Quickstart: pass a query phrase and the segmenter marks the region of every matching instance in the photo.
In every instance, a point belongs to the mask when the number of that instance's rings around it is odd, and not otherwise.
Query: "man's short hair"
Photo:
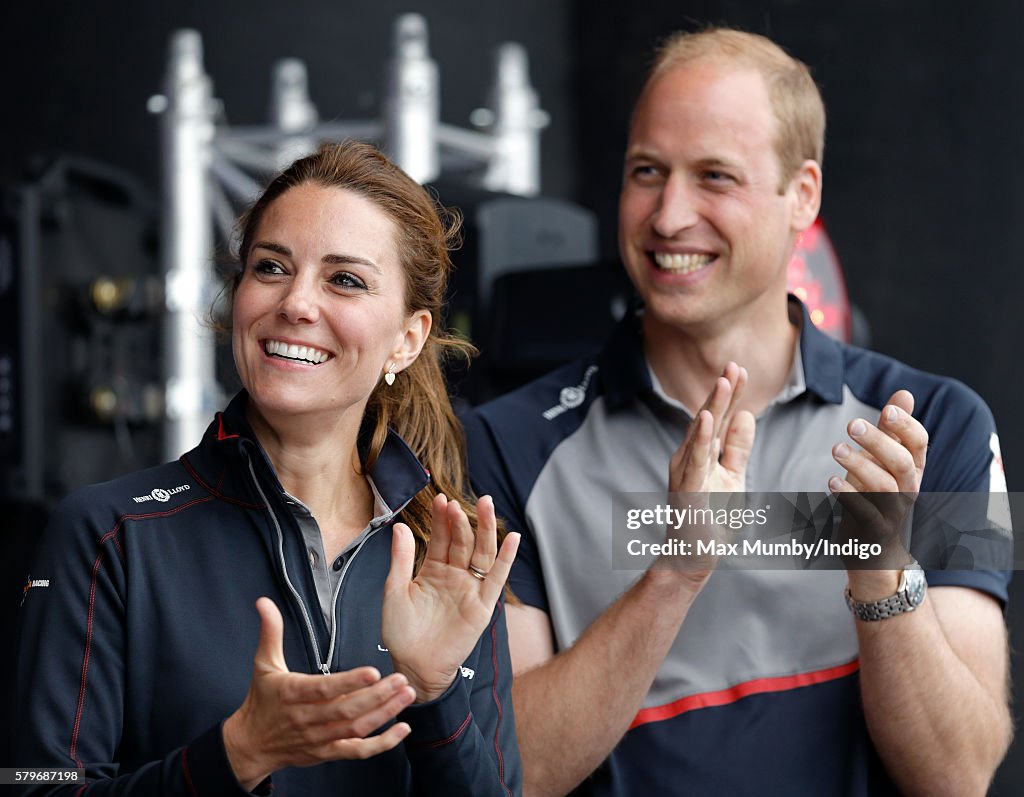
[[[813,160],[822,165],[824,152],[825,110],[821,94],[806,65],[788,54],[778,45],[764,36],[728,28],[711,28],[698,32],[680,32],[671,35],[658,49],[645,86],[661,75],[679,66],[698,60],[707,59],[757,71],[764,78],[777,126],[774,146],[781,168],[781,191],[805,160]]]

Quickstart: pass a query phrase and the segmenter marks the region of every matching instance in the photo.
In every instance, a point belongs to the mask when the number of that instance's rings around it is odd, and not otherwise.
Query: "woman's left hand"
[[[432,530],[424,561],[418,574],[413,578],[415,547],[412,532],[406,524],[396,523],[393,528],[392,563],[385,587],[382,611],[382,635],[384,644],[390,651],[396,671],[404,675],[416,692],[416,702],[425,702],[437,698],[447,690],[489,623],[496,603],[504,587],[519,544],[520,534],[508,533],[499,552],[497,546],[497,524],[492,500],[487,495],[477,502],[478,529],[475,538],[467,516],[457,502],[449,500],[442,494],[435,498],[432,507]]]

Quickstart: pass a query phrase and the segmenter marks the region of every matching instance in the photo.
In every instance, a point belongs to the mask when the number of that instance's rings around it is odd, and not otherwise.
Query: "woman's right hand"
[[[261,619],[260,636],[248,693],[242,705],[224,722],[223,735],[226,752],[238,782],[250,791],[271,773],[288,766],[307,766],[338,759],[365,759],[391,749],[401,742],[411,730],[406,723],[396,723],[381,734],[366,738],[368,734],[393,718],[414,701],[415,693],[402,674],[393,674],[383,679],[374,667],[364,667],[328,675],[293,673],[288,670],[283,653],[283,619],[273,600],[263,597],[255,604]]]

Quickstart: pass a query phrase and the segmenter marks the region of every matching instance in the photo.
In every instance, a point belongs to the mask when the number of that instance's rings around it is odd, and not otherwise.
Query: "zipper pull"
[[[330,670],[328,664],[322,663],[319,668],[322,674],[326,676],[330,674]]]

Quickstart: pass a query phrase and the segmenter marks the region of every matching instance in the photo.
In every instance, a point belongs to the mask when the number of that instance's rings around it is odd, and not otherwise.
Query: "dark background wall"
[[[4,121],[0,129],[0,187],[16,180],[35,153],[77,153],[124,168],[157,189],[157,121],[145,112],[146,99],[160,90],[168,35],[176,28],[195,27],[204,35],[207,68],[232,123],[259,123],[265,116],[271,63],[282,57],[299,56],[309,65],[312,96],[324,118],[374,117],[394,18],[408,9],[422,12],[430,25],[432,51],[441,68],[443,121],[466,126],[469,112],[485,101],[493,47],[506,40],[522,41],[530,51],[532,79],[553,122],[544,135],[544,193],[578,201],[599,213],[604,253],[614,255],[615,199],[629,107],[654,40],[672,30],[722,22],[769,34],[810,65],[824,92],[829,113],[823,217],[846,271],[849,293],[870,321],[874,348],[925,369],[951,375],[971,385],[990,404],[1000,427],[1010,489],[1024,489],[1024,418],[1016,410],[1023,383],[1018,354],[1024,331],[1015,301],[1024,294],[1024,271],[1017,266],[1024,248],[1024,110],[1024,70],[1019,65],[1019,31],[1024,29],[1024,6],[1005,0],[971,4],[917,0],[844,3],[786,0],[754,4],[737,0],[656,1],[600,4],[578,0],[496,0],[486,3],[422,0],[414,7],[386,0],[367,5],[301,0],[286,5],[265,0],[161,3],[145,8],[124,1],[68,6],[48,1],[7,8],[0,34]],[[1024,784],[1024,756],[1015,750],[1001,772],[995,794],[1018,794]],[[1024,607],[1016,594],[1009,614],[1015,640],[1022,640]],[[1018,658],[1017,684],[1024,684]]]

